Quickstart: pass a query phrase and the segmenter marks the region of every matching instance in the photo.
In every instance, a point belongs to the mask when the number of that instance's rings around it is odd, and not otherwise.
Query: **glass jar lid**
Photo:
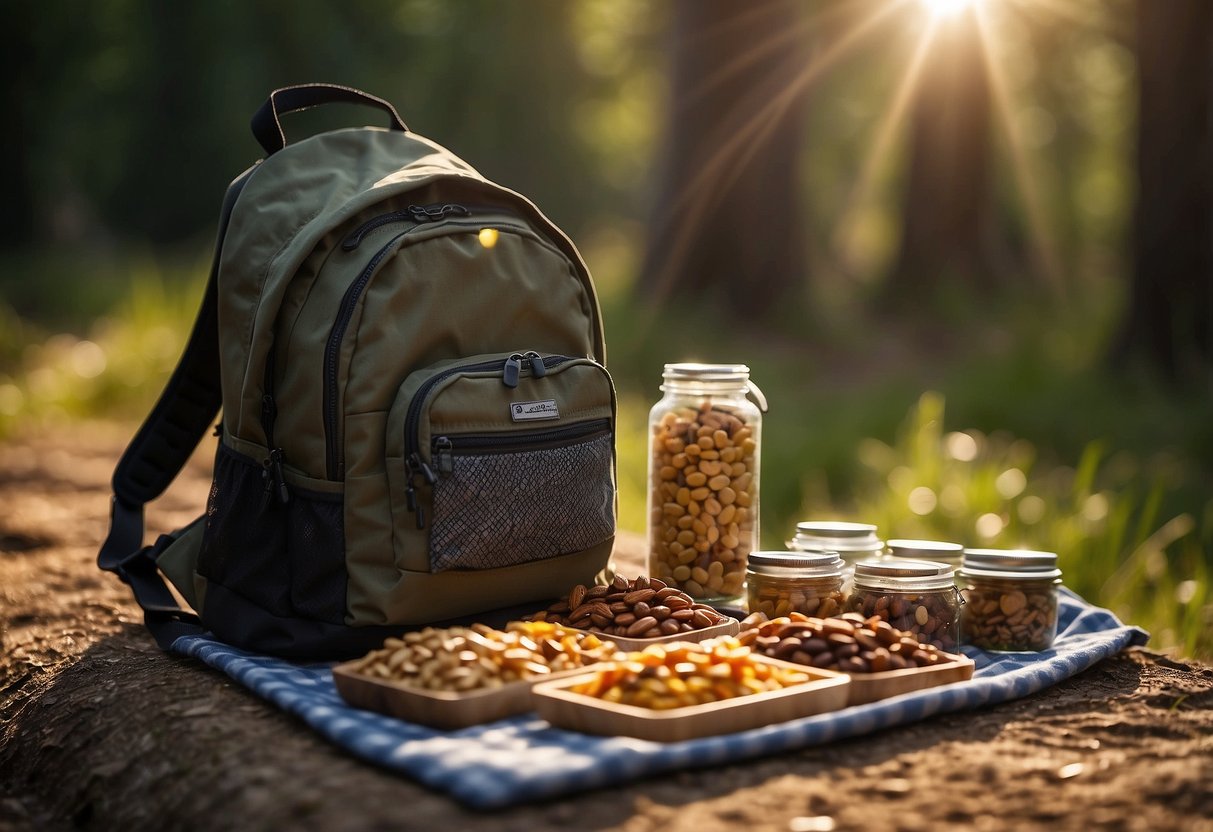
[[[964,550],[963,544],[940,541],[904,539],[889,539],[886,544],[892,557],[904,559],[920,559],[956,563],[960,563]]]
[[[875,560],[871,559],[855,564],[854,581],[856,588],[887,589],[902,591],[954,588],[954,569],[946,563],[922,560],[901,559]]]
[[[884,544],[876,535],[877,526],[871,524],[836,521],[807,521],[798,523],[795,537],[788,543],[791,548],[801,551],[832,551],[841,553],[852,552],[881,552]]]
[[[1062,574],[1057,565],[1058,557],[1055,553],[1029,550],[977,549],[965,549],[960,574],[964,576],[1003,578],[1049,579],[1059,579]]]
[[[663,371],[663,384],[659,387],[663,392],[669,389],[667,385],[680,389],[685,385],[693,388],[697,385],[707,385],[708,389],[735,388],[753,397],[760,411],[764,413],[768,411],[768,404],[764,394],[749,377],[750,369],[746,364],[715,364],[691,362],[665,363]]]
[[[755,551],[748,555],[748,567],[753,573],[791,577],[836,577],[842,575],[846,565],[837,552]]]

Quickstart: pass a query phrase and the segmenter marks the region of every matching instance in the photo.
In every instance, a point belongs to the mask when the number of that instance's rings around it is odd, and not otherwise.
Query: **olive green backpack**
[[[490,182],[446,149],[408,130],[390,103],[344,86],[308,85],[275,90],[254,117],[251,127],[267,156],[231,183],[223,203],[215,259],[199,315],[179,365],[115,470],[111,529],[98,563],[130,583],[155,637],[166,648],[180,635],[205,631],[242,648],[294,657],[338,656],[364,650],[400,629],[554,597],[592,579],[607,565],[615,529],[614,390],[605,368],[601,316],[589,272],[573,244],[523,196]],[[143,506],[167,489],[222,408],[212,485],[204,516],[144,547]],[[370,105],[387,113],[391,127],[336,130],[287,144],[279,118],[285,113],[336,102]],[[197,615],[181,610],[160,575],[167,576]]]

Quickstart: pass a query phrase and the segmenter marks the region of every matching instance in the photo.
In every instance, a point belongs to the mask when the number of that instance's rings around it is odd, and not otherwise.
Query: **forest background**
[[[528,195],[576,241],[594,273],[606,319],[608,361],[620,399],[619,476],[622,527],[644,531],[646,419],[666,361],[745,362],[772,406],[764,421],[762,544],[779,549],[801,519],[845,519],[877,523],[883,537],[947,539],[968,545],[1056,550],[1069,587],[1153,632],[1154,647],[1213,657],[1213,6],[1201,0],[552,0],[366,0],[344,3],[10,0],[0,99],[8,122],[0,136],[7,181],[0,207],[0,436],[71,429],[86,419],[139,420],[172,370],[200,298],[224,186],[261,154],[246,125],[270,89],[311,80],[350,84],[394,101],[409,126],[449,147],[491,178]],[[366,113],[341,107],[291,116],[288,135],[367,122]]]

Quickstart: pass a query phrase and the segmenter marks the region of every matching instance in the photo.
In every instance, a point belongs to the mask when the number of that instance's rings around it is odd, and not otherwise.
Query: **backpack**
[[[357,654],[408,628],[556,597],[576,584],[592,582],[608,561],[615,533],[615,393],[605,367],[601,314],[591,276],[572,242],[525,197],[487,180],[450,151],[408,130],[390,103],[351,88],[317,84],[277,89],[253,117],[251,128],[267,154],[231,184],[223,201],[215,257],[199,314],[178,366],[115,469],[110,530],[98,563],[130,584],[156,640],[166,649],[181,635],[207,631],[237,647],[289,657],[314,658]],[[143,506],[166,490],[222,409],[212,481],[205,515],[144,547]],[[334,130],[288,144],[279,119],[286,113],[337,102],[369,105],[385,112],[391,127]],[[197,614],[181,609],[161,576],[167,577]]]

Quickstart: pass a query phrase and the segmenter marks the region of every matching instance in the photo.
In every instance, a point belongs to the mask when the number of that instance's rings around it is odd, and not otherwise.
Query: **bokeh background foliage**
[[[12,0],[0,95],[12,123],[0,135],[8,178],[0,225],[0,433],[61,429],[83,419],[140,419],[173,366],[199,299],[223,186],[259,155],[246,121],[271,88],[313,79],[353,84],[393,100],[411,127],[449,146],[491,177],[534,198],[581,246],[598,284],[606,318],[610,367],[620,394],[619,471],[623,527],[644,530],[645,419],[666,360],[746,361],[772,404],[765,421],[762,509],[763,545],[778,548],[801,518],[875,521],[884,535],[1057,550],[1070,587],[1153,631],[1155,646],[1213,656],[1213,373],[1210,369],[1213,185],[1210,73],[1213,17],[1203,0],[773,0],[741,4],[712,0],[365,0],[356,4]],[[290,135],[366,121],[364,113],[341,106],[291,117]]]

